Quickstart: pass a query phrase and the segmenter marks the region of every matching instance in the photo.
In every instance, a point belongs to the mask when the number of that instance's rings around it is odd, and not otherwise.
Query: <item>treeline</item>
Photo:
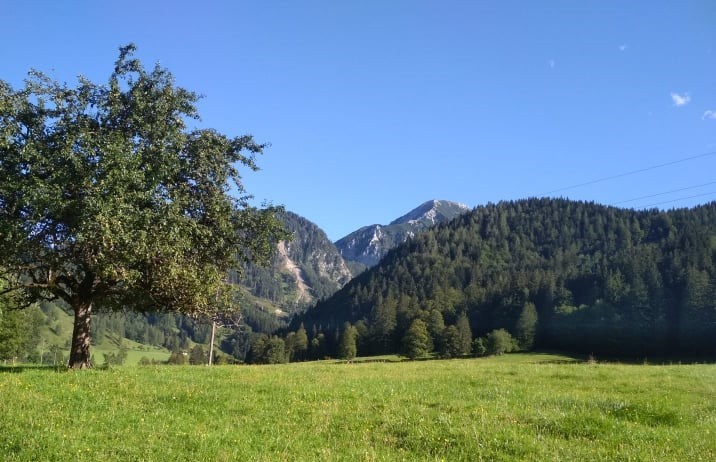
[[[293,276],[281,271],[278,254],[274,256],[270,264],[264,267],[245,265],[241,271],[232,271],[228,278],[230,282],[242,286],[237,295],[236,303],[241,309],[244,326],[239,330],[222,329],[217,340],[223,349],[240,361],[246,360],[251,344],[263,333],[271,333],[286,327],[286,317],[277,315],[275,311],[278,307],[285,313],[296,313],[310,306],[310,300],[299,300],[296,281]],[[98,306],[98,313],[92,317],[93,344],[101,344],[107,339],[116,344],[119,339],[125,338],[147,345],[163,347],[175,353],[176,362],[185,359],[196,343],[205,345],[209,342],[211,326],[182,315],[173,313],[140,313],[129,310],[116,313],[102,312],[102,307]],[[293,213],[287,212],[280,217],[293,238],[285,247],[289,257],[299,266],[303,280],[309,288],[311,299],[325,298],[334,293],[350,279],[351,275],[335,247],[324,233],[313,223]],[[67,349],[72,327],[58,321],[59,313],[63,311],[62,304],[44,303],[25,311],[10,311],[0,299],[0,360],[42,362],[44,352],[41,340],[47,336],[51,341],[48,347],[53,347],[53,358],[58,356],[55,350]],[[45,324],[51,332],[43,336],[40,328]],[[71,310],[65,309],[67,315]]]
[[[23,310],[11,309],[10,305],[0,303],[0,361],[11,362],[26,362],[44,364],[62,364],[65,359],[64,354],[69,347],[72,327],[68,308],[59,303],[45,301]],[[92,342],[96,345],[109,342],[121,349],[123,339],[131,340],[142,344],[166,348],[171,351],[188,351],[196,344],[206,344],[210,342],[211,325],[176,313],[140,313],[132,311],[125,312],[99,313],[92,316],[93,337]]]
[[[628,356],[659,355],[715,356],[716,348],[716,202],[691,209],[668,211],[634,211],[560,199],[530,199],[490,204],[419,235],[389,253],[379,265],[357,277],[338,293],[291,321],[294,332],[299,324],[305,325],[317,355],[338,356],[341,337],[348,327],[356,331],[358,355],[405,352],[406,336],[417,321],[425,324],[430,338],[429,349],[443,352],[460,323],[469,326],[473,352],[483,353],[489,335],[502,330],[524,349],[550,348],[589,354]]]
[[[141,313],[128,310],[123,312],[99,312],[92,316],[92,345],[111,345],[119,350],[114,356],[92,358],[96,365],[118,365],[123,363],[126,356],[124,338],[144,345],[167,348],[171,353],[170,364],[206,364],[212,327],[208,321],[200,321],[180,314],[163,312]],[[66,353],[70,345],[70,336],[72,328],[69,309],[60,302],[44,301],[24,310],[12,309],[0,299],[0,364],[29,363],[62,365],[67,362]],[[284,326],[274,315],[265,312],[249,298],[241,295],[237,302],[241,307],[243,316],[241,326],[217,329],[215,359],[217,363],[250,361],[265,362],[264,355],[249,355],[252,343],[268,336],[261,332],[272,332]],[[292,355],[290,341],[287,348],[282,345],[286,360],[308,359],[307,354]]]
[[[46,319],[39,307],[32,307],[25,310],[11,310],[0,302],[0,361],[12,364],[18,362],[29,361],[41,363],[46,360],[51,349],[51,345],[42,342],[40,329]],[[57,354],[57,349],[52,349],[52,353]]]
[[[120,349],[117,358],[104,358],[104,364],[122,364],[121,354],[124,338],[144,345],[167,348],[172,353],[171,364],[200,364],[201,354],[197,353],[197,347],[205,348],[204,355],[206,360],[211,336],[211,324],[206,321],[200,321],[177,313],[165,312],[142,313],[129,310],[121,312],[104,312],[100,310],[92,316],[92,345],[110,345]],[[66,353],[69,348],[72,329],[70,308],[59,301],[53,302],[44,301],[23,310],[13,309],[11,304],[0,299],[0,364],[29,363],[61,365],[67,362]],[[258,301],[240,291],[236,303],[241,309],[243,322],[239,328],[222,328],[217,331],[216,345],[233,358],[222,356],[221,352],[216,352],[216,360],[244,361],[254,340],[260,337],[262,332],[272,332],[285,327],[285,321],[275,315],[264,310]],[[96,365],[102,364],[102,357],[92,358]]]
[[[163,347],[171,351],[180,350],[186,350],[194,343],[204,344],[209,342],[211,333],[211,325],[205,322],[198,322],[191,318],[176,313],[140,313],[132,311],[113,313],[99,313],[92,318],[94,332],[93,341],[98,344],[102,342],[107,335],[113,338],[125,338],[142,344]]]
[[[309,337],[302,323],[296,331],[285,331],[272,335],[247,332],[243,334],[242,349],[232,348],[234,344],[228,342],[236,336],[230,336],[221,346],[239,361],[256,364],[271,364],[332,358],[351,360],[357,356],[359,351],[364,355],[374,355],[388,353],[399,353],[413,360],[433,353],[442,358],[452,358],[470,355],[478,356],[497,355],[517,350],[529,350],[533,347],[537,324],[536,308],[528,303],[522,310],[516,329],[517,336],[513,337],[506,329],[496,329],[481,337],[474,338],[467,316],[463,313],[453,325],[446,325],[442,313],[433,309],[423,318],[417,317],[411,321],[410,325],[398,342],[390,345],[390,338],[377,322],[371,325],[361,319],[354,324],[348,322],[328,335],[314,327]]]
[[[445,357],[498,353],[515,349],[556,349],[587,354],[623,356],[716,356],[716,227],[716,203],[669,212],[628,210],[560,199],[533,199],[482,206],[454,221],[432,228],[391,251],[379,265],[361,274],[333,296],[291,320],[289,327],[248,294],[237,301],[243,310],[245,325],[236,331],[223,330],[216,343],[236,360],[256,363],[279,362],[400,353],[413,358],[430,353]],[[124,313],[93,316],[94,341],[99,344],[104,337],[125,338],[149,345],[163,346],[185,358],[195,344],[208,344],[212,326],[174,313]],[[69,338],[69,328],[59,322],[55,304],[42,303],[35,309],[15,312],[0,307],[0,360],[46,361],[50,354],[57,357],[57,346],[43,341],[37,326],[45,325],[55,335]]]

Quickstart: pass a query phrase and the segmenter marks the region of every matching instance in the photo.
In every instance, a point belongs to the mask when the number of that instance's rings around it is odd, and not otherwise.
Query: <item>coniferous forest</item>
[[[514,349],[550,349],[616,357],[643,357],[650,355],[673,357],[714,357],[716,349],[716,202],[690,209],[636,211],[562,199],[528,199],[481,206],[455,220],[428,230],[391,251],[377,266],[361,274],[333,296],[293,319],[291,330],[304,326],[309,335],[309,357],[337,356],[347,329],[351,329],[359,355],[401,352],[410,356],[434,351],[446,357],[489,352],[497,353]]]

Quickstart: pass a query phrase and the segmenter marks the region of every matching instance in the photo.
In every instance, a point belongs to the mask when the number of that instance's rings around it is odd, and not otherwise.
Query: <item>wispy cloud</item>
[[[703,115],[702,118],[703,120],[712,119],[716,120],[716,110],[706,110]]]
[[[683,95],[673,92],[672,91],[671,96],[674,106],[680,107],[686,105],[690,102],[691,98],[689,94],[688,93],[684,93]]]

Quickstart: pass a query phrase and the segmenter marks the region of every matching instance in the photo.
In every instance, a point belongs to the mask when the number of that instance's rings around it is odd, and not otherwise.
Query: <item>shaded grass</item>
[[[141,357],[160,362],[166,362],[170,356],[170,352],[163,348],[143,345],[125,340],[127,348],[127,355],[125,365],[132,366],[139,364]],[[119,348],[108,346],[100,346],[92,348],[92,354],[97,365],[102,365],[104,362],[104,354],[118,354]]]
[[[18,374],[0,374],[0,460],[17,461],[54,460],[307,460],[645,460],[716,460],[716,365],[667,366],[626,366],[614,364],[587,364],[556,355],[511,355],[499,358],[443,361],[344,364],[330,361],[275,366],[173,367],[127,367],[106,371],[56,373],[48,370],[28,370]]]

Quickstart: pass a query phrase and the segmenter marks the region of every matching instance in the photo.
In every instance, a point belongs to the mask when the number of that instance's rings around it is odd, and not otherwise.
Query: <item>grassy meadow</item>
[[[439,361],[342,363],[329,361],[271,366],[128,366],[104,371],[58,372],[47,369],[0,369],[0,460],[7,461],[275,461],[356,460],[456,461],[503,460],[565,461],[588,460],[648,461],[716,461],[716,365],[636,365],[588,363],[556,355],[522,354],[491,358]]]

